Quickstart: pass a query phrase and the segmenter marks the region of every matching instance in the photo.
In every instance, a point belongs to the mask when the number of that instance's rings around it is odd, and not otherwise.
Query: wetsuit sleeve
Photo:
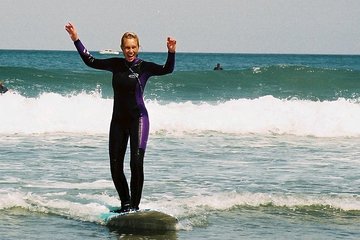
[[[165,65],[160,65],[153,63],[150,65],[148,70],[151,74],[152,75],[164,75],[173,72],[175,64],[175,53],[172,53],[168,52],[168,56]]]
[[[112,59],[97,59],[92,56],[79,39],[75,41],[74,44],[77,50],[85,64],[90,67],[101,70],[105,70],[112,71],[113,69]]]
[[[168,55],[166,63],[163,67],[167,74],[168,73],[172,73],[174,69],[175,65],[175,53],[172,53],[168,52]]]

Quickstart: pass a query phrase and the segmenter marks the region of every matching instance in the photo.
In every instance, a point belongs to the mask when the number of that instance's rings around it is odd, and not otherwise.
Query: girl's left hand
[[[79,39],[76,28],[75,27],[72,23],[69,22],[69,23],[65,25],[65,29],[69,34],[70,38],[74,41],[78,40]]]
[[[174,53],[175,53],[176,49],[176,40],[174,38],[168,37],[167,40],[167,47],[169,52]]]

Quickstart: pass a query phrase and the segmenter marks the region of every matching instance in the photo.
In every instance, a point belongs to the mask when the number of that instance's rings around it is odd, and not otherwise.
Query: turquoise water
[[[108,154],[108,131],[112,108],[111,74],[105,72],[95,71],[84,66],[76,52],[46,51],[4,51],[0,52],[0,78],[11,91],[0,96],[1,112],[0,133],[0,230],[2,239],[228,239],[360,239],[360,160],[360,108],[359,101],[360,79],[360,56],[274,55],[210,54],[178,53],[175,72],[171,75],[151,78],[146,87],[145,97],[150,116],[151,128],[145,163],[145,186],[140,208],[154,208],[175,216],[180,220],[176,232],[132,232],[111,229],[104,225],[99,215],[109,207],[120,204],[110,177]],[[159,53],[144,53],[139,57],[160,63],[164,62],[166,55]],[[218,62],[223,65],[224,71],[211,70]]]

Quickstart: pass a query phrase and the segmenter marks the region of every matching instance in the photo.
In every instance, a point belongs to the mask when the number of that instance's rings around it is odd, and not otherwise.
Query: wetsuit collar
[[[137,57],[131,62],[127,62],[129,61],[125,60],[128,66],[132,66],[131,67],[141,62],[141,60]]]

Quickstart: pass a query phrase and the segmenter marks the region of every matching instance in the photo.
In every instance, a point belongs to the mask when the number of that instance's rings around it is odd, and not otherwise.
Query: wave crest
[[[227,134],[289,134],[303,136],[328,137],[360,137],[360,105],[358,100],[349,100],[341,98],[333,101],[316,101],[293,99],[279,99],[270,95],[253,99],[237,99],[221,102],[211,103],[177,102],[161,103],[150,99],[146,103],[151,121],[151,133],[155,134],[159,132],[178,133],[192,133],[215,132]],[[0,97],[2,116],[0,127],[0,133],[9,134],[22,133],[26,134],[41,133],[74,133],[107,134],[112,112],[112,99],[103,99],[100,93],[95,92],[90,94],[84,93],[68,96],[52,93],[45,93],[36,98],[27,98],[15,93],[6,94]]]

